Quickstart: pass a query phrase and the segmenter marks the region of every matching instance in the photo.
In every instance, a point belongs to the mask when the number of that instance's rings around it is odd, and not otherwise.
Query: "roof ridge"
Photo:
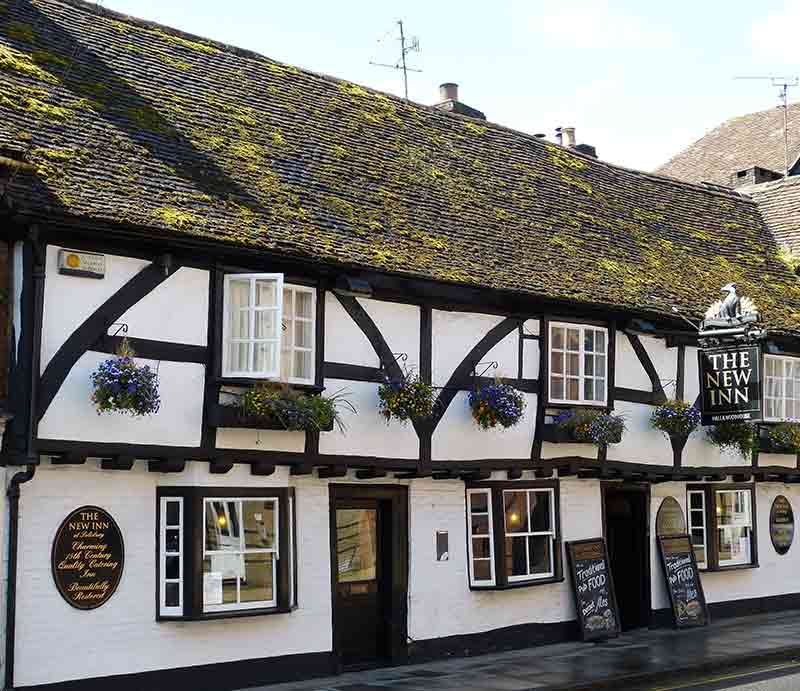
[[[103,17],[111,17],[132,25],[148,29],[156,29],[161,32],[175,37],[199,42],[238,56],[266,61],[296,69],[310,76],[339,84],[356,84],[349,80],[280,61],[253,50],[239,47],[219,41],[180,30],[173,27],[130,15],[100,6],[87,0],[51,0]],[[742,195],[731,189],[729,193],[723,189],[711,189],[706,185],[683,181],[668,176],[633,168],[599,159],[572,148],[549,141],[544,141],[532,134],[489,120],[484,120],[485,125],[493,129],[522,137],[537,146],[551,146],[558,147],[585,161],[590,165],[594,165],[681,188],[698,190],[715,196],[732,197],[748,201],[752,201],[748,195]],[[457,118],[473,122],[475,118],[456,113],[442,111],[434,106],[404,99],[394,94],[382,91],[359,83],[358,86],[376,94],[385,96],[408,107],[420,108],[438,117]]]

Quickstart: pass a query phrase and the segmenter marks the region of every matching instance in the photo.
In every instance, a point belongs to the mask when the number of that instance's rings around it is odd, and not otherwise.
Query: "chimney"
[[[458,101],[458,84],[454,83],[444,83],[439,86],[439,96],[441,102],[448,101]]]
[[[558,127],[554,130],[557,143],[566,147],[574,149],[577,151],[597,159],[596,150],[594,146],[585,143],[577,144],[576,141],[575,127]]]
[[[435,108],[448,112],[455,113],[478,119],[485,120],[486,118],[484,113],[465,104],[458,100],[458,84],[449,82],[443,83],[439,86],[439,96],[440,102],[434,105]]]

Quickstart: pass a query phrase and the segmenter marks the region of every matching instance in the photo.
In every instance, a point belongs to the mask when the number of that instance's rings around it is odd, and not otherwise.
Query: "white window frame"
[[[553,488],[524,488],[514,489],[503,489],[502,496],[502,505],[504,509],[503,520],[503,533],[504,539],[526,537],[526,555],[527,573],[523,575],[512,575],[506,574],[507,582],[512,583],[532,581],[553,578],[555,574],[556,525],[555,514],[555,492]],[[523,532],[508,532],[505,513],[505,496],[510,493],[526,493],[526,508],[529,525],[529,531]],[[539,574],[530,574],[530,551],[528,547],[528,541],[530,537],[550,537],[550,568],[548,572]],[[549,494],[550,531],[533,531],[530,524],[531,508],[530,497],[531,493]],[[509,557],[509,552],[506,548],[505,559]]]
[[[753,531],[752,500],[752,489],[726,489],[714,490],[714,509],[716,512],[717,504],[717,499],[720,495],[729,494],[734,495],[734,507],[736,502],[735,495],[747,495],[745,500],[747,523],[722,524],[717,517],[715,528],[717,532],[716,538],[718,542],[717,557],[719,568],[724,568],[729,566],[746,565],[752,564],[754,556],[753,551]],[[719,536],[719,532],[726,530],[740,529],[738,528],[748,528],[749,553],[747,558],[731,559],[722,560],[721,553]]]
[[[277,606],[278,593],[277,586],[278,563],[280,556],[279,534],[280,526],[280,499],[276,497],[204,497],[203,502],[203,509],[201,519],[203,523],[203,541],[202,560],[211,556],[241,556],[243,565],[245,556],[251,554],[274,554],[272,573],[272,599],[242,603],[241,599],[240,577],[237,577],[237,603],[207,605],[203,602],[202,609],[203,613],[267,608]],[[207,519],[206,514],[207,506],[215,502],[229,503],[233,502],[237,504],[240,547],[238,551],[228,550],[206,550],[206,543]],[[272,548],[245,548],[245,539],[244,516],[241,508],[243,502],[270,502],[274,504],[273,512],[274,520],[274,544]],[[204,579],[204,574],[201,567],[201,579]]]
[[[494,535],[492,511],[492,490],[487,488],[467,489],[467,497],[468,503],[467,510],[468,532],[469,538],[468,542],[469,572],[470,584],[474,586],[492,586],[496,585]],[[485,539],[489,538],[489,559],[482,557],[476,558],[481,561],[488,561],[490,566],[490,579],[476,579],[474,569],[475,558],[473,548],[473,538]],[[486,498],[488,522],[488,536],[483,534],[474,534],[472,528],[472,518],[474,514],[472,507],[472,497],[476,495],[484,495]],[[475,515],[483,516],[485,512],[481,511]]]
[[[222,351],[222,375],[227,378],[276,379],[280,378],[282,339],[282,316],[284,277],[283,273],[257,273],[243,274],[231,273],[225,275],[223,287],[223,328]],[[231,369],[229,362],[229,344],[234,341],[230,335],[230,313],[229,288],[231,281],[249,280],[250,286],[250,298],[248,310],[250,314],[249,339],[234,339],[240,343],[247,343],[253,345],[260,343],[275,343],[274,369],[259,371],[241,371]],[[258,311],[275,311],[276,327],[278,333],[275,338],[255,339],[255,316]],[[259,308],[255,306],[256,282],[260,281],[276,281],[276,307]]]
[[[160,552],[159,573],[160,577],[159,592],[159,612],[161,616],[183,616],[184,564],[184,504],[183,497],[173,496],[161,496],[160,501],[160,523],[159,530]],[[179,550],[175,552],[168,552],[166,543],[167,519],[167,503],[177,503],[179,507],[178,526],[170,525],[169,529],[177,529],[179,533]],[[179,560],[179,573],[177,579],[166,579],[166,562],[168,556],[173,557],[177,556]],[[178,604],[174,606],[166,606],[166,586],[176,582],[178,586]]]
[[[704,490],[687,490],[687,505],[688,523],[690,542],[694,550],[694,544],[692,541],[692,532],[702,528],[703,538],[703,553],[705,558],[702,562],[697,559],[697,567],[700,569],[706,569],[708,564],[708,533],[706,511],[706,502],[705,500],[706,494]],[[691,500],[694,495],[700,496],[701,502],[701,509],[693,509]],[[697,526],[692,523],[692,515],[699,514],[702,519],[702,526]]]
[[[786,389],[785,384],[787,378],[785,374],[785,368],[786,362],[792,362],[795,367],[800,367],[800,358],[765,354],[763,366],[763,394],[765,415],[764,421],[779,422],[795,418],[786,417],[786,397],[785,393]],[[767,375],[767,361],[781,362],[781,377],[776,377]],[[776,379],[781,382],[780,391],[780,397],[774,397],[766,395],[770,388],[768,384],[768,380]],[[766,417],[766,403],[768,400],[777,402],[781,413],[777,416]],[[795,393],[793,400],[800,401],[800,388]]]
[[[608,328],[578,323],[549,321],[548,334],[547,372],[548,402],[558,404],[603,406],[607,404],[610,385],[609,378],[609,365],[610,349]],[[567,342],[565,333],[564,349],[556,351],[564,354],[564,373],[559,375],[564,380],[564,398],[554,398],[552,394],[552,381],[553,332],[554,328],[579,330],[579,399],[566,399],[567,390],[566,359],[568,352],[566,348]],[[604,395],[602,400],[584,398],[586,376],[585,371],[585,335],[587,331],[602,332],[605,336],[605,352],[601,354],[605,357],[605,365],[603,377],[604,383]],[[597,379],[597,375],[593,375],[589,378]],[[595,357],[601,353],[594,353]]]
[[[316,302],[317,292],[315,288],[301,285],[284,283],[283,287],[282,296],[284,291],[290,291],[292,295],[292,315],[284,309],[281,324],[282,333],[281,338],[281,352],[284,348],[284,339],[290,334],[290,341],[287,345],[286,353],[290,360],[289,369],[293,371],[294,361],[294,355],[295,351],[309,352],[311,356],[311,369],[309,378],[302,378],[289,376],[286,383],[310,385],[315,384],[316,364],[316,322],[317,306]],[[296,320],[311,323],[311,346],[307,348],[295,346],[294,341],[295,335],[294,324]],[[311,295],[311,318],[299,318],[294,314],[295,308],[295,296],[298,292]],[[282,328],[287,325],[285,332]]]

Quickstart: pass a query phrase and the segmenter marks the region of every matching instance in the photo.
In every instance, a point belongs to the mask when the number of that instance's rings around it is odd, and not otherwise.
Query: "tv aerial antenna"
[[[779,108],[783,109],[783,128],[784,150],[785,165],[784,170],[784,177],[788,176],[790,166],[789,153],[788,130],[788,89],[800,85],[800,79],[796,76],[792,77],[782,76],[738,76],[733,79],[740,80],[770,80],[772,87],[778,87]]]
[[[407,54],[420,51],[418,37],[405,37],[403,20],[397,20],[397,24],[399,31],[400,52],[400,56],[396,63],[393,64],[381,63],[370,60],[368,64],[376,66],[403,71],[405,100],[408,100],[408,72],[415,72],[419,73],[423,70],[411,67],[407,65]],[[378,43],[382,43],[389,31],[382,39],[379,39]]]

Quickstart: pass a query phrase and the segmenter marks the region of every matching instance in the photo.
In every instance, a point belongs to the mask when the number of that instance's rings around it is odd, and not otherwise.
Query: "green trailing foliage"
[[[237,405],[241,416],[269,429],[280,428],[290,431],[310,431],[330,430],[335,424],[342,433],[345,429],[341,414],[344,409],[355,413],[356,409],[348,399],[343,389],[329,396],[313,395],[272,384],[262,384],[247,391],[240,398]]]
[[[725,451],[737,451],[744,459],[749,459],[757,442],[757,429],[754,424],[745,422],[724,422],[713,426],[706,428],[706,434],[709,442]]]
[[[796,454],[800,454],[800,423],[794,422],[786,422],[775,425],[768,432],[768,439],[775,452],[779,453]]]

